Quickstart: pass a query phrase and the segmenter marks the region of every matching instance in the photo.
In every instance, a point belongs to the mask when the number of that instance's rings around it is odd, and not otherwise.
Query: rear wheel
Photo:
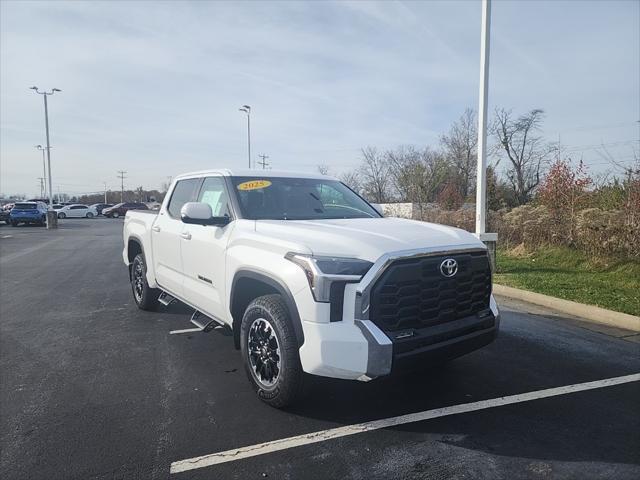
[[[116,211],[115,213],[114,211],[112,216],[113,218],[117,218],[121,215],[118,214],[120,213]]]
[[[304,389],[304,373],[300,363],[297,340],[288,310],[280,295],[274,294],[260,297],[252,301],[246,310],[241,323],[241,349],[246,372],[251,384],[261,400],[274,407],[281,408],[292,404],[302,396]]]
[[[66,218],[66,214],[62,212],[61,212],[59,213],[58,214],[58,218],[60,219],[62,219]]]
[[[139,253],[134,259],[131,268],[131,285],[134,299],[139,309],[146,310],[154,310],[156,306],[160,291],[149,286],[146,277],[146,265],[143,253]]]
[[[19,222],[15,221],[11,221],[11,225],[14,227],[17,227]]]

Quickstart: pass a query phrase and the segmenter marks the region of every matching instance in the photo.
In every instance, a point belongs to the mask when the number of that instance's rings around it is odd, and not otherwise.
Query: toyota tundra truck
[[[424,222],[382,216],[379,205],[369,203],[339,180],[319,174],[247,170],[212,170],[176,176],[159,211],[128,211],[125,218],[123,260],[127,264],[134,301],[141,310],[151,310],[178,300],[193,309],[192,328],[172,332],[177,334],[227,329],[241,355],[249,381],[260,399],[276,408],[290,405],[301,395],[307,374],[365,382],[416,366],[428,366],[458,357],[491,343],[497,336],[501,317],[492,294],[492,274],[486,246],[473,235],[461,229]]]

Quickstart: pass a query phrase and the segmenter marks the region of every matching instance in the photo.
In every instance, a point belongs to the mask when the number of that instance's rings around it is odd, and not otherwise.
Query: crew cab
[[[458,357],[490,343],[498,333],[500,317],[492,292],[490,264],[486,247],[475,236],[461,229],[412,220],[382,217],[378,206],[370,204],[336,178],[305,173],[214,170],[176,176],[159,211],[128,211],[125,218],[123,260],[127,264],[135,304],[144,311],[179,300],[194,309],[193,328],[173,332],[209,331],[215,328],[228,329],[241,353],[248,379],[260,398],[274,407],[289,405],[301,395],[307,374],[366,382],[414,366],[426,366]]]

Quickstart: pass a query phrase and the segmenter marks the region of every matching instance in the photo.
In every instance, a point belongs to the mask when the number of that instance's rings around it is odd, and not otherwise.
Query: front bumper
[[[492,342],[497,337],[500,321],[500,314],[493,296],[490,297],[490,315],[469,317],[423,329],[410,338],[392,340],[370,320],[353,319],[353,312],[345,309],[343,321],[328,323],[318,323],[302,319],[305,341],[299,352],[304,372],[316,375],[342,379],[366,381],[419,365],[423,366],[442,362],[467,354]],[[345,302],[345,307],[352,302]]]

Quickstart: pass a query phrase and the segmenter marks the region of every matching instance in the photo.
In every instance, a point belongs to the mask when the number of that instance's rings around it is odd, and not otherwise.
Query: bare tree
[[[426,147],[421,154],[422,160],[425,170],[423,181],[424,197],[430,202],[435,201],[439,193],[446,185],[453,175],[451,164],[447,160],[443,153]]]
[[[455,168],[457,177],[456,182],[459,187],[460,194],[465,198],[472,192],[477,166],[477,142],[478,138],[477,129],[477,117],[474,110],[467,108],[459,120],[453,123],[448,134],[442,135],[440,141],[447,159]]]
[[[362,195],[362,183],[360,175],[357,169],[341,173],[338,178],[345,184],[357,193]]]
[[[384,153],[384,157],[388,164],[390,176],[398,196],[399,201],[419,203],[426,201],[423,197],[423,179],[425,171],[425,167],[422,163],[422,158],[421,153],[412,146],[401,146],[393,150],[389,150]]]
[[[317,165],[317,169],[320,174],[323,175],[329,175],[330,169],[328,165],[324,164],[319,164],[321,165]]]
[[[364,195],[371,201],[377,203],[387,203],[391,198],[391,180],[389,174],[389,166],[383,155],[378,152],[376,148],[372,147],[366,147],[361,150],[363,161],[360,170],[362,180],[362,187]]]
[[[493,133],[498,141],[496,153],[505,154],[510,163],[507,173],[507,177],[514,191],[518,205],[526,204],[530,199],[533,192],[540,182],[540,175],[543,163],[553,150],[540,136],[536,135],[541,125],[544,113],[542,109],[535,109],[517,118],[512,118],[512,112],[504,109],[496,109],[494,123],[492,127]]]

